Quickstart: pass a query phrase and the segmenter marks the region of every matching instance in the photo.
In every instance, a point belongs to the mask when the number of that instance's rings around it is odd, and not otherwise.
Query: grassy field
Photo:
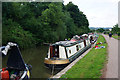
[[[106,58],[107,54],[107,43],[103,43],[105,44],[101,44],[97,46],[105,46],[105,48],[100,49],[96,49],[94,48],[84,57],[79,61],[70,69],[65,73],[67,74],[62,75],[61,78],[100,78],[102,74],[101,71],[104,67],[104,65],[107,59],[106,60],[107,56]],[[101,35],[100,34],[97,42],[97,43],[101,42],[105,42],[105,40],[103,36]]]
[[[116,39],[120,40],[120,36],[116,35],[111,36]]]

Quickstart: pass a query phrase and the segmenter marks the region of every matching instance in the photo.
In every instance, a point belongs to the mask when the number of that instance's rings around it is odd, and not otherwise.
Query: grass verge
[[[105,61],[106,63],[107,53],[107,43],[103,43],[105,44],[101,44],[97,46],[105,46],[105,48],[97,49],[94,48],[92,49],[91,50],[88,54],[79,61],[70,69],[65,73],[67,74],[62,75],[61,78],[100,78],[102,76],[102,72],[101,71],[104,67]],[[97,41],[97,43],[101,42],[105,42],[105,38],[101,35],[99,35],[99,37]]]
[[[111,36],[116,39],[120,40],[120,36],[116,35]]]

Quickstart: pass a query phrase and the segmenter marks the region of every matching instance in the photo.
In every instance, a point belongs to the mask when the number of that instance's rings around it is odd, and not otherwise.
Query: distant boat
[[[10,80],[10,79],[14,80],[18,80],[29,79],[30,77],[30,73],[32,66],[27,64],[25,64],[20,52],[18,45],[14,43],[10,43],[9,41],[8,45],[0,48],[0,53],[4,53],[2,54],[7,55],[9,53],[8,57],[7,66],[7,67],[1,69],[1,79],[4,80],[5,79],[6,80]]]
[[[49,48],[47,56],[44,61],[45,66],[49,68],[53,68],[53,67],[57,69],[62,68],[63,68],[73,61],[74,60],[84,52],[91,47],[91,45],[95,42],[97,37],[93,34],[87,35],[89,34],[84,34],[81,36],[77,36],[79,35],[73,36],[73,38],[69,41],[60,41],[50,45]]]

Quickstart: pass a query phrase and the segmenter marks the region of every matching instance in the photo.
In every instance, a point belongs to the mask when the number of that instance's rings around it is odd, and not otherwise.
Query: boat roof
[[[60,41],[50,45],[56,46],[54,45],[57,45],[67,47],[69,47],[79,43],[83,42],[83,38],[84,40],[83,36],[88,36],[87,34],[83,34],[82,36],[78,36],[78,35],[73,36],[73,38],[69,41]],[[85,37],[85,39],[86,39],[86,38]],[[87,37],[87,39],[88,39],[88,38]]]
[[[79,43],[83,41],[58,41],[60,42],[56,42],[55,44],[52,44],[53,46],[56,45],[67,47],[69,47]]]
[[[88,34],[84,34],[81,36],[88,36]]]

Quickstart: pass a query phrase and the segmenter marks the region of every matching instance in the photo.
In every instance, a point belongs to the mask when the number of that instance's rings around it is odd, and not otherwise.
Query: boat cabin
[[[92,46],[91,45],[91,44],[89,35],[85,34],[84,34],[80,36],[77,35],[73,36],[73,38],[69,41],[60,41],[50,45],[49,48],[47,57],[46,57],[44,62],[47,67],[52,68],[53,66],[57,67],[61,67],[61,65],[66,65],[73,61],[74,60],[85,51]],[[91,39],[93,39],[92,37]]]
[[[88,38],[83,39],[81,36],[82,40],[81,41],[79,37],[79,42],[78,40],[74,41],[64,41],[56,42],[55,44],[51,44],[49,48],[48,54],[48,58],[53,59],[66,59],[70,57],[83,48],[89,45],[90,45],[90,40],[89,42]]]

